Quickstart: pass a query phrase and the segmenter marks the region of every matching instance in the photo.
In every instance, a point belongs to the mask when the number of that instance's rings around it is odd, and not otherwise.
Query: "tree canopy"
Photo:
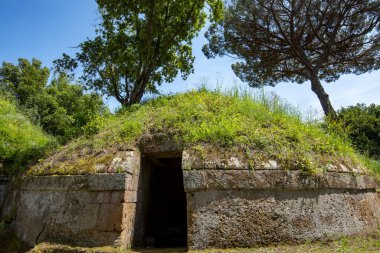
[[[343,74],[353,73],[359,74],[380,68],[380,0],[347,0],[341,1],[327,0],[233,0],[227,2],[224,20],[210,27],[206,35],[210,43],[204,47],[205,56],[212,57],[219,55],[231,55],[243,60],[234,64],[232,68],[239,78],[255,88],[264,85],[275,86],[278,82],[285,81],[301,83],[310,80],[312,90],[317,96],[326,115],[335,115],[335,111],[330,102],[329,96],[325,91],[320,81],[332,82],[336,80]]]
[[[24,114],[28,115],[31,120],[36,124],[41,125],[44,130],[48,133],[58,137],[59,141],[65,141],[81,134],[84,126],[89,123],[97,117],[108,113],[108,108],[105,107],[101,97],[93,93],[85,94],[81,86],[71,84],[67,76],[62,74],[55,78],[49,83],[50,72],[48,68],[42,66],[41,62],[35,59],[31,61],[20,58],[17,65],[10,63],[4,62],[0,68],[0,95],[16,102]]]
[[[96,38],[88,39],[79,45],[79,51],[74,58],[64,54],[62,58],[55,61],[58,71],[72,70],[81,65],[83,69],[83,74],[80,79],[88,89],[99,91],[106,95],[115,97],[123,106],[129,106],[140,101],[145,92],[157,92],[157,86],[164,82],[172,82],[180,71],[184,80],[193,70],[193,60],[191,40],[196,36],[205,23],[207,16],[205,6],[210,7],[209,19],[216,20],[220,19],[223,8],[222,0],[171,0],[141,1],[97,0],[101,17],[101,22],[96,32]]]

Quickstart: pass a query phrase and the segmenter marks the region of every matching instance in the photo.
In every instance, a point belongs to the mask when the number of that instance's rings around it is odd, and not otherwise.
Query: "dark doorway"
[[[149,174],[150,179],[149,194],[147,194],[147,202],[145,235],[147,247],[164,248],[187,248],[187,222],[186,199],[186,195],[184,191],[183,176],[181,166],[181,158],[148,158],[151,165]]]

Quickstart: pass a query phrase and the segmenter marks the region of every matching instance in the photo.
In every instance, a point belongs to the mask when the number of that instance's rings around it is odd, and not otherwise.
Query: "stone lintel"
[[[155,139],[146,139],[140,140],[139,145],[139,149],[141,153],[146,154],[150,154],[169,153],[175,153],[175,155],[180,155],[183,149],[182,145],[183,144],[171,138],[166,135],[162,135],[156,134],[154,138]]]

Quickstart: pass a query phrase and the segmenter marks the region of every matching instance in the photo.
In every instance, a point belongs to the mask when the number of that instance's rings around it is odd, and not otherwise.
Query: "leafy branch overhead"
[[[157,92],[157,86],[164,82],[172,82],[180,71],[184,80],[193,70],[192,40],[205,24],[207,18],[206,5],[210,10],[209,18],[216,21],[221,19],[223,8],[222,0],[173,0],[139,1],[97,0],[99,10],[102,18],[94,39],[88,39],[79,45],[79,51],[73,59],[66,54],[60,59],[55,61],[56,69],[60,71],[73,70],[80,65],[84,68],[81,80],[86,87],[114,97],[125,107],[140,102],[145,92]]]
[[[248,82],[250,86],[257,87],[264,85],[274,86],[280,81],[302,83],[310,79],[312,90],[317,96],[326,115],[330,114],[334,116],[335,112],[330,102],[329,96],[321,84],[321,80],[328,82],[336,81],[341,75],[351,73],[360,74],[380,68],[380,0],[348,0],[342,1],[326,0],[234,0],[226,4],[225,18],[217,24],[211,26],[206,35],[210,43],[204,47],[204,52],[209,58],[218,55],[232,55],[242,60],[232,66],[235,73],[244,81]]]

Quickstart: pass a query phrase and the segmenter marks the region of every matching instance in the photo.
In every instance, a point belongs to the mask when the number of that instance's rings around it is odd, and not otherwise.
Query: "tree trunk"
[[[148,75],[143,75],[145,76],[141,76],[136,82],[135,81],[134,88],[126,105],[124,106],[129,107],[140,102],[145,92],[146,87],[148,83]]]
[[[325,115],[328,116],[332,117],[334,120],[337,116],[336,113],[330,101],[329,96],[325,91],[319,79],[318,74],[314,72],[315,73],[310,73],[311,88],[312,90],[317,96],[323,109]]]

